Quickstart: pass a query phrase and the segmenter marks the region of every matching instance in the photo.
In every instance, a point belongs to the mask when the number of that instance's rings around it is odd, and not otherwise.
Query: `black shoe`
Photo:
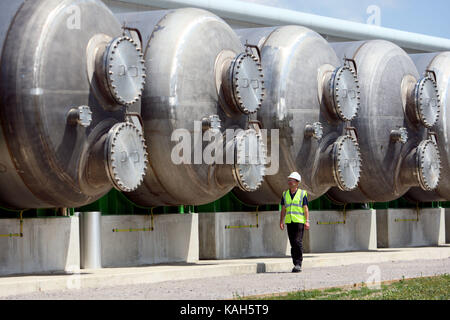
[[[296,265],[292,270],[293,273],[298,273],[302,271],[301,267],[300,265]]]

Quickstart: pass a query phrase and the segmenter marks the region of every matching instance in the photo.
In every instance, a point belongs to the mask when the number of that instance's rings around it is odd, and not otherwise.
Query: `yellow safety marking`
[[[0,234],[0,237],[23,237],[23,211],[25,211],[26,210],[22,210],[21,212],[20,210],[20,216],[19,220],[20,228],[20,233],[14,233],[4,234]]]
[[[225,228],[226,229],[230,229],[247,228],[259,228],[259,220],[258,215],[259,217],[258,208],[259,207],[256,207],[256,211],[254,212],[256,215],[256,225],[248,225],[230,226],[226,225]]]
[[[317,224],[318,225],[333,225],[342,224],[346,224],[346,204],[344,204],[343,212],[344,218],[344,220],[343,221],[329,222],[322,222],[318,221]]]
[[[151,227],[147,228],[146,227],[142,228],[132,228],[124,229],[114,228],[113,227],[112,232],[131,232],[150,231],[154,231],[154,222],[153,209],[156,207],[152,207],[151,210]]]

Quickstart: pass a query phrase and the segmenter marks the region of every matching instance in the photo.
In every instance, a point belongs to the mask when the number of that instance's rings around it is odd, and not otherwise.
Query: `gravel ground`
[[[231,299],[237,297],[296,291],[300,290],[359,284],[364,282],[398,280],[403,278],[412,278],[445,274],[450,274],[450,258],[439,260],[424,260],[385,262],[377,264],[357,264],[345,266],[312,268],[304,269],[302,273],[295,274],[290,272],[262,273],[258,274],[218,277],[178,281],[171,281],[149,284],[119,286],[97,289],[80,289],[35,293],[0,298],[2,300],[77,300],[81,299],[86,300],[145,300],[190,300]]]

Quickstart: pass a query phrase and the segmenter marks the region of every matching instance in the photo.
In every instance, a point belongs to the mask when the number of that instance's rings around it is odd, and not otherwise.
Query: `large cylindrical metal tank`
[[[434,78],[420,76],[411,58],[398,45],[382,40],[367,41],[344,43],[334,43],[333,46],[338,56],[350,58],[356,62],[361,90],[361,110],[354,122],[358,135],[364,167],[358,189],[352,192],[345,193],[335,188],[331,189],[327,194],[334,201],[342,203],[385,202],[394,200],[406,193],[408,189],[415,186],[428,190],[435,189],[439,183],[440,161],[438,148],[430,130],[437,120],[440,112]]]
[[[145,173],[145,143],[138,127],[126,120],[126,108],[137,101],[143,88],[144,67],[137,44],[129,38],[122,36],[121,25],[108,8],[99,0],[70,1],[50,0],[38,0],[32,1],[15,0],[1,2],[0,39],[0,204],[5,207],[20,208],[77,207],[93,202],[108,192],[113,186],[123,191],[129,191],[137,187]]]
[[[236,31],[243,43],[256,43],[260,49],[265,76],[266,98],[258,114],[258,119],[267,131],[267,144],[270,162],[265,180],[260,189],[250,193],[244,193],[235,188],[234,193],[244,202],[254,204],[274,204],[280,202],[282,192],[287,189],[287,176],[294,171],[298,171],[302,177],[300,188],[308,190],[308,198],[312,200],[321,196],[331,187],[335,186],[345,190],[352,190],[357,186],[361,168],[359,149],[355,131],[351,128],[350,123],[356,116],[359,108],[359,91],[356,73],[350,61],[339,59],[327,41],[316,32],[300,26],[282,26],[284,27],[245,29]]]
[[[437,188],[432,191],[425,191],[419,188],[411,188],[405,196],[408,199],[421,202],[442,201],[450,201],[450,96],[450,52],[440,52],[438,53],[416,54],[410,55],[420,73],[425,76],[436,77],[437,86],[439,95],[439,100],[442,110],[439,118],[432,130],[435,132],[441,158],[441,179]]]
[[[177,10],[131,13],[117,15],[125,27],[138,32],[144,43],[145,61],[149,78],[142,97],[142,114],[144,125],[145,138],[152,150],[149,154],[149,168],[142,186],[126,196],[136,203],[145,206],[182,205],[199,205],[212,202],[227,194],[235,185],[249,192],[258,188],[264,176],[264,156],[260,157],[253,164],[247,161],[245,155],[238,161],[228,161],[228,155],[237,150],[241,146],[248,146],[253,140],[257,149],[264,151],[258,126],[249,120],[260,107],[264,94],[262,70],[257,55],[251,53],[240,41],[236,34],[222,19],[211,13],[200,9],[187,8]],[[218,140],[206,137],[209,133],[218,134],[218,139],[223,137],[223,143],[215,153],[223,152],[222,163],[216,159],[210,163],[205,158],[210,142]],[[241,135],[231,129],[240,129]]]

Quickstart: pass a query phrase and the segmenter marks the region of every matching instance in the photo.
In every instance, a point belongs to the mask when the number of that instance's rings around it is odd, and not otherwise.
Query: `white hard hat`
[[[301,177],[299,173],[297,172],[292,172],[289,176],[288,178],[291,178],[296,180],[300,182],[301,181]]]

